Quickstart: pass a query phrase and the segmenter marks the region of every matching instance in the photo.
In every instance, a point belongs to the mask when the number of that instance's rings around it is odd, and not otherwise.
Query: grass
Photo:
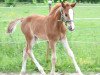
[[[38,14],[47,15],[48,13],[48,7],[41,7],[41,5],[39,5],[40,7],[35,6],[31,4],[26,5],[22,5],[22,7],[20,3],[20,5],[17,5],[17,7],[4,7],[0,6],[0,44],[0,71],[3,72],[20,72],[22,61],[22,53],[23,49],[25,46],[25,39],[20,29],[20,26],[18,26],[15,32],[15,33],[10,36],[5,33],[6,31],[6,29],[9,23],[9,21],[11,21],[17,18],[24,17],[29,16],[27,15]],[[68,37],[69,43],[75,55],[77,61],[80,67],[83,72],[100,72],[100,19],[98,20],[77,20],[75,19],[76,29],[74,32],[67,31],[69,32],[66,34]],[[75,70],[72,62],[67,54],[64,50],[65,50],[60,42],[59,41],[56,48],[57,50],[57,58],[56,71],[61,72],[75,72]],[[100,7],[96,7],[98,5],[95,5],[95,7],[82,7],[77,6],[74,8],[75,12],[75,18],[96,18],[100,18],[99,16],[100,14]],[[49,60],[48,64],[45,60],[46,48],[46,42],[39,42],[34,46],[33,51],[37,59],[44,68],[46,72],[49,72],[51,68],[51,63]],[[29,57],[27,67],[28,72],[38,71],[36,67]],[[85,5],[83,4],[82,4],[83,6]],[[86,5],[89,6],[89,4]],[[90,5],[92,6],[91,3]],[[48,5],[43,5],[46,6]]]

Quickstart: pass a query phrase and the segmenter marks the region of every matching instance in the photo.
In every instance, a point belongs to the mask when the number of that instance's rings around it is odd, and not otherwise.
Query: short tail
[[[9,33],[9,34],[13,32],[15,30],[18,23],[22,23],[23,19],[24,18],[19,18],[21,19],[17,19],[13,21],[11,21],[7,29],[7,33]]]

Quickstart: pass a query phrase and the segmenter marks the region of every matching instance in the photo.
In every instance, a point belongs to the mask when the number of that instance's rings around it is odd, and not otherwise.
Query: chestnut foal
[[[51,50],[52,54],[51,58],[52,62],[51,60],[52,66],[51,73],[49,74],[54,75],[55,75],[55,71],[56,57],[56,51],[55,46],[56,48],[56,43],[57,41],[61,41],[64,46],[66,49],[68,53],[72,60],[76,70],[77,71],[79,75],[83,75],[79,67],[80,66],[78,66],[73,53],[69,46],[66,35],[66,27],[65,23],[69,24],[68,25],[68,29],[71,31],[73,31],[75,27],[74,24],[73,13],[73,9],[72,9],[76,4],[77,3],[68,4],[70,3],[65,3],[61,2],[63,3],[59,3],[54,6],[50,12],[51,13],[47,16],[39,15],[35,15],[29,16],[25,18],[17,19],[11,22],[9,26],[8,27],[7,31],[8,33],[12,33],[14,29],[19,22],[21,22],[21,29],[24,35],[25,35],[26,41],[26,46],[23,52],[23,60],[22,65],[21,74],[24,74],[26,70],[26,64],[28,55],[30,56],[33,62],[34,62],[38,69],[41,73],[42,75],[46,75],[46,74],[43,69],[42,67],[36,59],[33,52],[32,53],[32,48],[35,44],[35,43],[39,37],[40,38],[48,41],[49,47],[52,51]],[[48,52],[47,50],[47,54],[48,56]]]

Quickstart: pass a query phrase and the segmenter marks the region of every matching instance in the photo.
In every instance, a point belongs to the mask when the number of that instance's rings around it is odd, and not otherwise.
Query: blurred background
[[[10,6],[11,5],[15,6],[17,4],[15,3],[22,2],[29,3],[27,2],[35,4],[36,3],[48,3],[48,0],[0,0],[0,2],[2,2],[6,4],[6,6]],[[79,3],[99,3],[100,1],[100,0],[62,0],[65,1],[71,2],[75,1]],[[59,2],[59,0],[52,0],[54,3]]]

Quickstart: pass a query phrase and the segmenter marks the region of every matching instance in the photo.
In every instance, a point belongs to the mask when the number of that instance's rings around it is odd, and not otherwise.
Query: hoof
[[[85,75],[81,72],[77,72],[77,75]]]
[[[55,72],[51,72],[50,75],[56,75]]]
[[[39,74],[42,75],[46,75],[46,73],[41,73],[43,74]]]
[[[26,75],[26,72],[22,72],[18,75]]]
[[[85,75],[82,73],[82,72],[78,74],[80,75]]]

